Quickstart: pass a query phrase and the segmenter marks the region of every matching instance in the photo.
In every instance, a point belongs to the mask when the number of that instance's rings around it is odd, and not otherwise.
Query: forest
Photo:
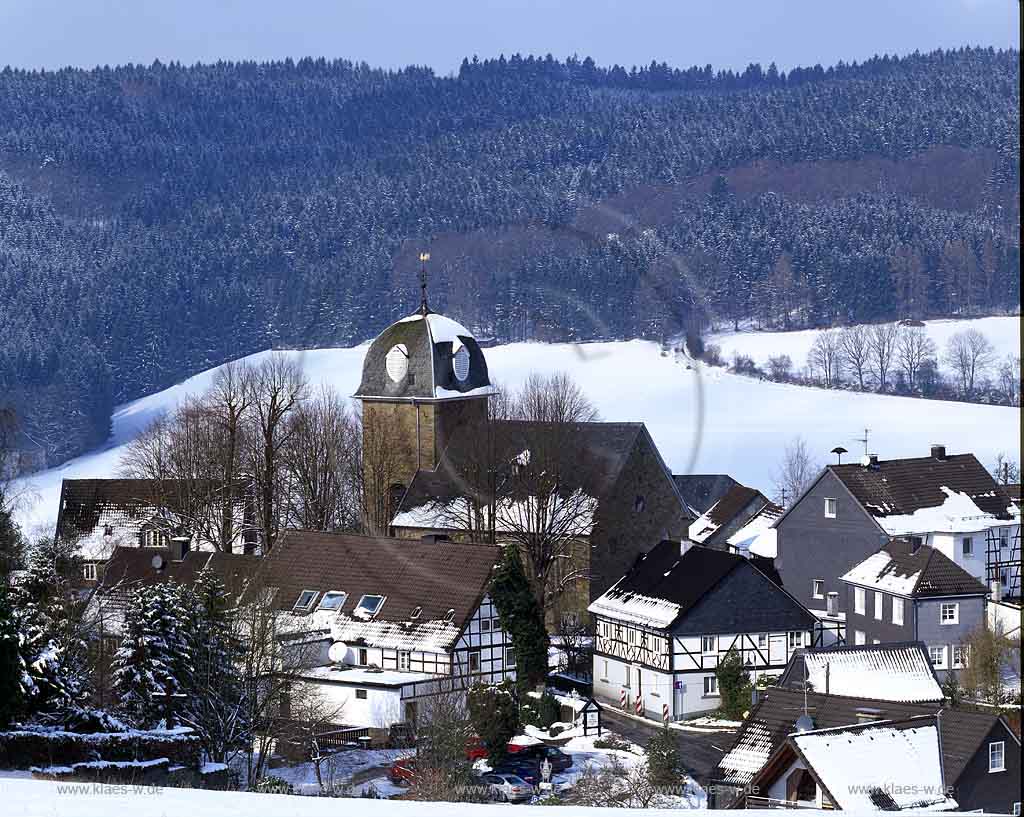
[[[417,254],[431,250],[430,304],[459,318],[482,337],[501,341],[655,337],[731,323],[785,328],[998,312],[1019,308],[1019,53],[963,48],[782,72],[773,65],[734,72],[702,67],[601,68],[591,60],[520,57],[466,61],[456,76],[441,77],[422,67],[389,72],[339,60],[98,67],[92,70],[0,71],[0,395],[54,464],[104,440],[114,404],[154,391],[211,366],[261,349],[347,345],[367,339],[417,304]]]

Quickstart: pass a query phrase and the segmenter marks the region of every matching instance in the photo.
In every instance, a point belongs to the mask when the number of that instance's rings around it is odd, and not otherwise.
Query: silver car
[[[490,793],[493,798],[507,802],[521,802],[531,799],[534,794],[534,789],[529,783],[516,775],[507,773],[488,773],[483,776],[484,782],[488,784]]]

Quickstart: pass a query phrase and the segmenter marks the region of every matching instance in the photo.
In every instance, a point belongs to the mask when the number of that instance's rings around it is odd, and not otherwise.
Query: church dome
[[[475,338],[464,326],[442,315],[421,311],[400,320],[390,326],[373,341],[365,357],[361,382],[355,396],[366,399],[446,400],[487,395],[493,391],[483,353]]]

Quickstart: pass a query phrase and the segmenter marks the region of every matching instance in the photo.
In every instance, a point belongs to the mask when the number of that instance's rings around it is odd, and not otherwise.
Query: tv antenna
[[[868,451],[869,435],[870,429],[866,428],[864,430],[864,436],[861,438],[855,438],[857,442],[862,442],[864,446],[864,455],[867,456],[868,455]]]
[[[424,316],[430,313],[427,298],[427,263],[430,259],[430,252],[420,252],[419,259],[421,263],[420,276],[421,299],[420,312]]]

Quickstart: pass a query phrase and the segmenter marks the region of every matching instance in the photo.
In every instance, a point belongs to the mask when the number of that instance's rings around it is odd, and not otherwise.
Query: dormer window
[[[143,538],[145,547],[166,547],[168,542],[168,538],[166,534],[159,530],[154,528],[150,528],[144,532]]]
[[[344,604],[347,598],[347,593],[340,591],[328,591],[323,596],[319,605],[319,609],[324,610],[339,610]]]
[[[104,536],[108,537],[113,535],[113,526],[109,524],[104,526]]]
[[[422,606],[416,606],[412,611],[410,616],[410,620],[414,621],[419,619],[422,613]]]
[[[384,603],[385,597],[381,595],[363,595],[353,611],[353,616],[358,618],[369,619],[373,618],[379,611]]]
[[[445,612],[444,621],[449,622],[453,621],[455,614],[455,609],[450,609]]]
[[[319,592],[315,590],[303,590],[293,606],[293,611],[298,612],[308,612],[312,609]]]

